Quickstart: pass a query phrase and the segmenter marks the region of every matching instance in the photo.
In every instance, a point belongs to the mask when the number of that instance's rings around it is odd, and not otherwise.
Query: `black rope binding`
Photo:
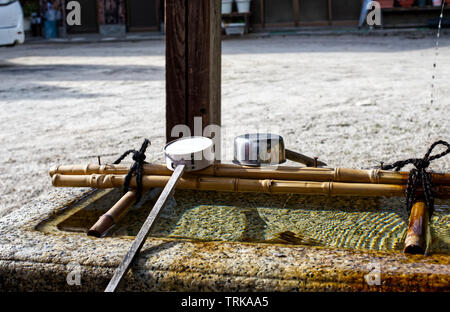
[[[442,140],[439,140],[432,144],[423,158],[413,158],[401,161],[398,161],[390,165],[383,165],[381,168],[385,170],[389,170],[394,169],[398,171],[407,164],[412,164],[416,167],[410,171],[408,178],[406,189],[406,207],[409,214],[416,199],[416,189],[420,182],[422,185],[425,199],[425,203],[429,211],[429,217],[431,218],[434,208],[434,192],[430,174],[426,170],[431,161],[442,157],[450,153],[450,144]],[[447,147],[447,150],[439,154],[434,155],[430,157],[432,150],[438,145],[443,145]]]
[[[147,148],[151,143],[148,139],[145,139],[139,151],[133,150],[129,150],[122,154],[113,164],[118,164],[131,153],[133,154],[132,159],[135,161],[128,172],[125,178],[123,186],[123,194],[126,194],[129,190],[129,185],[132,177],[135,172],[136,174],[136,182],[137,186],[136,195],[136,200],[135,205],[140,201],[142,193],[142,165],[147,162],[143,161],[146,159],[145,152]]]

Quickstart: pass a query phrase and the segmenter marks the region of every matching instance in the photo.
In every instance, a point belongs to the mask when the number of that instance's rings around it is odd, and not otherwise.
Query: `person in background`
[[[61,19],[61,13],[59,9],[60,3],[59,5],[59,1],[55,1],[52,3],[51,1],[47,1],[46,5],[47,9],[44,15],[45,21],[45,37],[48,38],[54,38],[58,37],[58,23]]]

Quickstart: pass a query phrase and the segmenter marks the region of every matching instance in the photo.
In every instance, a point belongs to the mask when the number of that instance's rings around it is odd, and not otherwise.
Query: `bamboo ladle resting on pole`
[[[148,235],[159,216],[168,199],[173,192],[177,183],[184,171],[201,170],[212,164],[214,160],[213,144],[212,140],[204,137],[186,137],[171,142],[165,146],[166,163],[168,168],[174,170],[173,174],[168,181],[159,197],[133,242],[131,247],[116,270],[104,292],[114,292],[130,267],[133,261],[145,242]]]

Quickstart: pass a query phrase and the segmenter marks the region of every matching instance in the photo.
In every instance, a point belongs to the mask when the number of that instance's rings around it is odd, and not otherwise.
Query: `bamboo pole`
[[[429,223],[428,220],[429,220],[428,209],[424,201],[421,199],[414,203],[410,213],[409,224],[405,241],[404,246],[404,252],[410,254],[424,254],[427,248],[427,236]]]
[[[404,196],[406,185],[382,184],[358,183],[324,182],[314,182],[282,180],[264,179],[246,179],[225,177],[193,176],[186,177],[182,176],[176,187],[182,189],[223,191],[234,192],[288,193],[314,195],[343,196]],[[126,175],[114,175],[110,174],[104,175],[95,174],[89,175],[66,175],[54,174],[52,178],[53,185],[57,187],[90,187],[102,189],[105,188],[115,188],[122,187]],[[168,181],[171,176],[165,176],[147,175],[142,177],[142,184],[144,188],[163,187]],[[434,189],[438,196],[450,196],[450,186],[436,186]],[[132,177],[130,187],[136,187],[136,179]]]
[[[271,179],[301,181],[315,181],[319,182],[330,181],[338,182],[359,183],[390,184],[406,184],[409,173],[381,170],[377,169],[365,170],[342,168],[319,168],[279,166],[275,168],[267,167],[255,167],[241,166],[229,164],[214,164],[207,168],[199,171],[184,173],[185,177],[207,176],[258,179]],[[50,170],[50,177],[56,174],[65,175],[115,174],[126,174],[129,170],[129,166],[121,165],[100,165],[91,164],[87,165],[62,165],[55,167]],[[143,175],[155,175],[168,176],[173,173],[163,164],[144,164],[143,169]],[[432,182],[437,185],[450,185],[450,174],[444,173],[431,173]]]
[[[89,236],[101,237],[110,227],[118,222],[122,216],[126,213],[136,200],[136,190],[131,190],[121,197],[119,201],[116,202],[116,204],[100,217],[96,223],[90,228],[87,234]]]

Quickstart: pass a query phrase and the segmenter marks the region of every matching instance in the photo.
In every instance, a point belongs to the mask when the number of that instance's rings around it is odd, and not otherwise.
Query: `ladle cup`
[[[235,137],[234,142],[234,162],[242,165],[251,166],[278,165],[284,163],[286,159],[304,164],[309,167],[318,166],[326,166],[326,163],[317,160],[307,156],[285,148],[283,137],[279,135],[268,133],[254,133],[252,134],[246,134]]]

